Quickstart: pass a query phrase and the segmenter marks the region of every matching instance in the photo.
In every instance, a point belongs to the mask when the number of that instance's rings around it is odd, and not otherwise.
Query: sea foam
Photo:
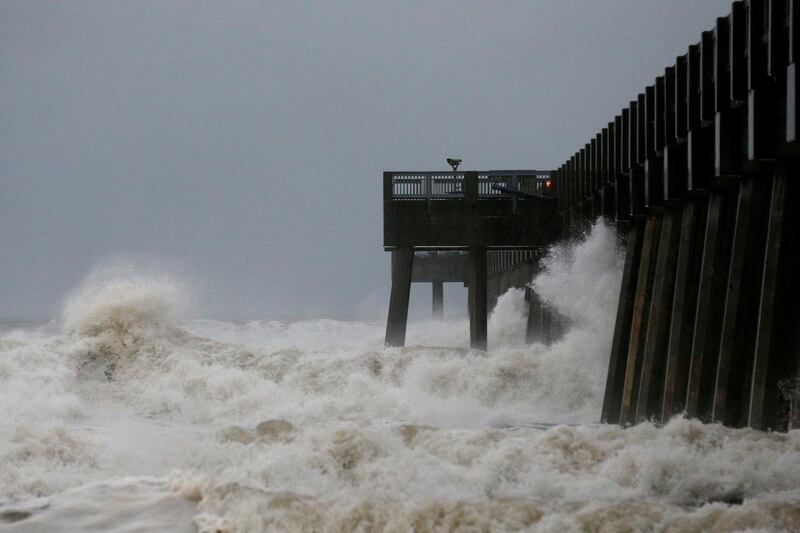
[[[288,324],[271,321],[240,323],[180,318],[187,290],[170,276],[96,273],[70,297],[63,313],[63,333],[46,335],[17,330],[0,339],[0,532],[32,529],[258,531],[443,531],[720,530],[796,530],[800,516],[800,432],[773,434],[733,429],[677,418],[661,429],[647,424],[628,429],[598,424],[622,260],[613,228],[598,222],[584,240],[554,247],[532,287],[570,323],[564,335],[551,345],[524,345],[525,303],[522,289],[503,294],[489,323],[490,352],[468,350],[468,321],[412,323],[406,348],[383,348],[384,323],[311,320]]]

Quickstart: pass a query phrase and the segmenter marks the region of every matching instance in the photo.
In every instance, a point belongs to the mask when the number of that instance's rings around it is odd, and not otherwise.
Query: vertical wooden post
[[[596,139],[592,138],[588,144],[587,142],[587,169],[588,173],[587,177],[588,181],[587,196],[587,200],[590,207],[588,215],[592,221],[597,215],[598,205],[595,198],[595,187],[596,169],[595,165],[596,143]]]
[[[620,422],[620,413],[631,332],[631,328],[636,298],[636,291],[642,248],[644,229],[643,221],[636,219],[629,224],[627,231],[627,237],[626,254],[616,318],[602,411],[602,422],[615,424]]]
[[[644,118],[644,95],[640,95],[638,101],[631,103],[630,112],[630,125],[628,129],[629,137],[629,177],[628,181],[630,205],[630,215],[634,217],[645,215],[645,197],[644,148],[644,142],[642,138]]]
[[[528,314],[526,328],[526,344],[531,344],[542,341],[543,323],[543,303],[537,293],[529,287],[525,289],[528,300]]]
[[[645,94],[645,111],[646,129],[644,138],[645,146],[645,157],[644,164],[645,172],[644,187],[645,205],[649,208],[663,207],[664,190],[663,159],[659,151],[664,147],[658,145],[656,141],[663,140],[663,128],[656,127],[663,124],[663,114],[657,113],[657,109],[662,106],[658,101],[663,97],[665,81],[663,75],[657,79],[656,85],[648,87]]]
[[[674,415],[684,411],[697,304],[697,288],[699,283],[708,205],[707,196],[695,191],[685,204],[682,220],[680,241],[676,266],[676,277],[667,353],[661,420],[664,424]]]
[[[718,361],[714,398],[713,420],[738,428],[746,425],[752,367],[752,356],[755,346],[759,288],[762,281],[771,179],[765,176],[743,176],[741,182],[734,233]]]
[[[392,276],[392,285],[385,340],[387,346],[399,347],[404,346],[406,333],[414,254],[413,247],[403,247],[397,249],[393,255]]]
[[[768,231],[759,309],[758,327],[749,411],[748,424],[751,428],[766,430],[780,430],[786,428],[786,403],[779,388],[782,380],[797,377],[800,352],[798,327],[800,322],[797,300],[800,293],[797,272],[800,265],[796,228],[800,218],[793,204],[798,199],[797,167],[793,166],[789,169],[779,169],[773,180]]]
[[[554,338],[553,323],[553,313],[552,308],[548,305],[544,305],[542,311],[542,339],[544,344],[548,346],[553,343]]]
[[[738,182],[747,149],[747,142],[746,111],[742,106],[732,107],[732,95],[734,91],[731,74],[731,53],[738,48],[731,45],[731,32],[732,26],[730,18],[720,18],[717,22],[715,33],[716,42],[715,53],[715,65],[714,74],[716,82],[715,101],[715,132],[714,157],[715,175],[718,182],[725,177],[729,181]]]
[[[680,207],[670,206],[666,208],[661,229],[654,273],[653,292],[647,324],[647,333],[644,348],[636,420],[641,421],[648,419],[660,418],[664,383],[664,375],[675,285],[677,260],[680,242],[682,211]]]
[[[469,290],[470,312],[470,343],[472,348],[487,351],[487,324],[488,320],[487,297],[487,273],[486,262],[487,252],[485,246],[471,246],[469,252],[469,262],[470,266],[469,277],[470,281]]]
[[[674,387],[674,363],[671,359],[670,346],[676,320],[676,301],[685,298],[686,282],[685,282],[687,255],[685,248],[687,237],[691,231],[693,221],[688,221],[690,225],[688,230],[686,217],[694,213],[690,208],[694,201],[687,196],[688,180],[688,148],[686,140],[688,133],[688,54],[677,58],[675,67],[666,70],[665,77],[666,120],[665,125],[666,132],[664,154],[664,197],[669,209],[678,210],[680,219],[679,228],[671,223],[671,238],[665,237],[664,242],[670,253],[670,261],[673,272],[671,276],[672,291],[666,303],[667,309],[662,308],[654,312],[668,316],[666,326],[658,345],[662,351],[661,372],[658,383],[647,386],[655,389],[659,395],[656,401],[651,394],[647,401],[646,417],[657,417],[661,422],[665,421],[664,406]],[[664,306],[666,296],[662,293],[658,299]],[[663,318],[659,318],[655,323],[660,325]],[[684,269],[682,279],[680,269]]]
[[[710,126],[714,118],[714,94],[713,87],[708,87],[713,76],[713,36],[711,32],[704,32],[701,44],[690,46],[687,58],[687,101],[688,139],[687,150],[688,168],[687,177],[689,190],[707,189],[714,174],[714,129]]]
[[[591,144],[587,143],[581,152],[582,156],[582,196],[583,214],[586,219],[593,220],[592,191],[591,155]]]
[[[432,311],[433,319],[439,321],[443,320],[444,314],[444,297],[443,293],[444,283],[441,281],[434,281],[432,284]]]
[[[720,336],[731,249],[731,241],[738,189],[720,189],[711,191],[706,229],[693,340],[686,403],[686,411],[689,416],[706,420],[710,420],[713,407],[713,395],[720,341]]]
[[[628,220],[626,239],[626,253],[608,370],[601,419],[604,423],[620,423],[621,408],[636,297],[636,291],[640,266],[645,225],[643,217],[638,216],[644,209],[643,181],[639,173],[634,172],[637,168],[638,101],[632,101],[628,109],[623,110],[620,133],[620,168],[628,172],[623,179],[617,181],[618,189],[623,185],[628,187],[627,192],[617,190],[617,219]]]
[[[620,415],[620,423],[629,424],[634,423],[637,407],[636,402],[638,398],[645,336],[652,295],[656,254],[658,246],[662,220],[660,216],[649,216],[645,225],[638,275],[631,330],[625,374]]]
[[[615,195],[615,219],[618,221],[628,221],[630,218],[630,189],[627,172],[629,167],[628,152],[628,139],[629,117],[630,109],[626,108],[622,112],[615,120],[615,173],[614,177]]]
[[[714,131],[709,126],[709,120],[713,118],[714,91],[710,83],[713,79],[713,41],[711,32],[704,32],[700,43],[689,47],[684,66],[679,60],[676,83],[685,78],[685,86],[675,88],[685,93],[685,97],[676,99],[679,105],[676,121],[679,136],[686,135],[686,187],[688,196],[684,209],[676,270],[676,278],[666,363],[661,420],[665,423],[674,415],[683,411],[686,404],[686,396],[697,307],[697,288],[699,284],[708,210],[708,194],[707,189],[714,171]],[[672,196],[673,187],[667,182],[667,193]]]
[[[665,70],[665,75],[657,78],[655,86],[647,88],[646,101],[648,124],[646,137],[645,188],[645,200],[651,218],[655,218],[660,228],[654,238],[654,267],[647,273],[653,278],[646,283],[652,286],[649,307],[643,315],[641,329],[643,340],[641,352],[636,354],[641,361],[638,390],[629,414],[636,421],[642,421],[657,414],[662,392],[667,333],[671,311],[672,295],[674,287],[674,272],[680,223],[680,209],[664,209],[664,163],[663,154],[667,132],[667,104],[674,106],[674,98],[668,99],[667,78],[674,85],[670,72]]]

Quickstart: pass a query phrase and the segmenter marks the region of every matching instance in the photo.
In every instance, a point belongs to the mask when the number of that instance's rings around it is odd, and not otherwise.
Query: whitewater
[[[503,295],[489,321],[489,353],[469,350],[468,321],[413,322],[404,348],[383,347],[384,322],[320,320],[230,322],[193,318],[189,288],[170,275],[95,272],[66,299],[60,319],[44,324],[3,323],[0,327],[0,531],[394,531],[790,531],[800,529],[800,430],[781,434],[724,428],[678,417],[662,428],[648,423],[627,429],[598,423],[623,260],[614,229],[598,222],[583,239],[552,248],[532,286],[569,323],[564,335],[549,346],[524,344],[526,306],[522,289]]]

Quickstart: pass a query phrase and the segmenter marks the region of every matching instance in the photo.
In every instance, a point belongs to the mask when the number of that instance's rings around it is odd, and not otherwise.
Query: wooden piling
[[[392,284],[385,340],[387,346],[399,347],[404,346],[406,333],[414,254],[413,247],[402,247],[397,249],[393,255],[392,276]]]
[[[710,421],[713,408],[713,391],[715,382],[726,287],[738,189],[720,189],[711,191],[710,197],[704,245],[693,340],[692,345],[689,380],[687,388],[686,411],[689,416]]]
[[[469,249],[470,281],[469,287],[470,331],[470,343],[472,348],[486,351],[488,346],[487,337],[488,310],[487,299],[487,251],[485,246],[474,246]]]
[[[432,311],[433,319],[440,321],[444,319],[444,283],[441,281],[434,281],[432,284]]]
[[[707,195],[697,190],[688,199],[683,209],[679,247],[675,271],[675,285],[668,341],[661,416],[662,423],[666,423],[671,417],[684,410],[691,355],[691,350],[697,306],[697,288],[699,284],[703,246],[708,206]]]
[[[662,215],[652,215],[647,218],[644,230],[641,257],[639,267],[630,338],[627,357],[620,413],[620,424],[631,424],[635,422],[643,356],[645,336],[650,307],[656,262],[656,256],[662,221]]]
[[[748,427],[765,430],[783,430],[787,429],[788,401],[782,395],[780,387],[785,380],[797,379],[800,347],[799,335],[800,320],[796,302],[800,293],[797,273],[800,263],[796,228],[800,217],[792,205],[798,198],[798,185],[796,179],[798,167],[794,165],[788,169],[782,168],[774,175],[771,198],[765,258],[763,269],[755,354],[748,418]]]
[[[640,220],[634,220],[628,225],[626,240],[626,253],[619,298],[608,371],[601,420],[606,423],[616,424],[620,422],[620,413],[627,362],[628,350],[630,343],[631,328],[635,306],[638,275],[641,256],[644,231],[644,223]]]
[[[762,280],[768,213],[768,200],[772,180],[767,176],[744,176],[741,180],[724,311],[714,397],[713,420],[735,427],[746,426],[749,401],[749,385],[752,380],[752,357],[755,346],[756,325],[758,318],[758,295]]]
[[[526,288],[526,292],[528,304],[528,313],[526,329],[526,344],[530,345],[536,342],[544,342],[544,317],[545,309],[542,300],[534,290],[530,288]]]
[[[644,348],[636,415],[636,421],[660,419],[661,413],[668,340],[671,318],[681,231],[682,209],[674,205],[666,208],[662,223],[654,272],[653,291],[648,317],[646,337]]]

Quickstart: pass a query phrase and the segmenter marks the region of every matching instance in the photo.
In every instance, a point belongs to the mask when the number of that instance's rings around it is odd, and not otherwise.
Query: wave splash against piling
[[[622,263],[613,229],[598,222],[584,240],[553,249],[533,287],[571,322],[567,333],[551,346],[524,346],[525,305],[522,290],[503,295],[490,322],[491,353],[472,352],[463,346],[468,330],[467,321],[411,324],[407,348],[383,349],[383,323],[318,320],[287,324],[275,322],[234,323],[180,319],[187,289],[170,277],[94,274],[66,303],[60,331],[35,327],[5,331],[0,340],[0,530],[53,529],[68,523],[81,530],[169,530],[448,531],[453,529],[571,531],[606,523],[609,530],[672,527],[678,530],[792,529],[800,523],[800,432],[773,435],[677,419],[660,429],[647,424],[628,430],[597,425]]]

